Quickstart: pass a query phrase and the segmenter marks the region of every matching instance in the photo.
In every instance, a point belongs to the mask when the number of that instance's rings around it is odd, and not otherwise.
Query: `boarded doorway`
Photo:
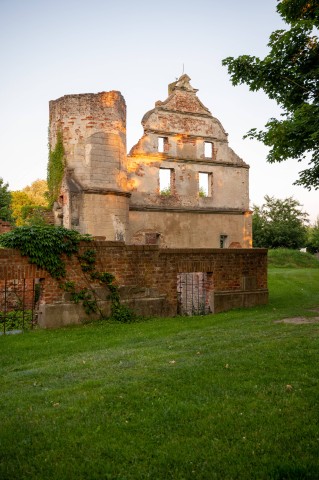
[[[213,296],[212,292],[213,288],[212,277],[212,273],[204,272],[192,272],[188,273],[179,273],[177,276],[178,311],[178,314],[191,316],[192,315],[205,315],[213,312],[212,300]]]

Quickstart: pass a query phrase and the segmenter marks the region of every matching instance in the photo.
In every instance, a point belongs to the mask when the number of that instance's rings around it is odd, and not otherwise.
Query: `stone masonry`
[[[221,124],[199,100],[188,76],[184,74],[179,80],[169,85],[169,96],[164,102],[156,101],[155,108],[146,113],[142,120],[144,135],[131,150],[130,155],[126,156],[126,108],[124,99],[119,92],[105,92],[96,94],[68,95],[50,102],[50,146],[54,148],[58,131],[63,133],[66,167],[60,197],[55,206],[58,222],[67,227],[112,241],[123,241],[128,244],[156,244],[166,248],[188,248],[251,247],[251,213],[249,209],[248,175],[249,167],[228,146],[227,134]],[[166,193],[161,185],[161,177],[164,173],[169,178]],[[200,181],[205,181],[205,186],[201,189]]]

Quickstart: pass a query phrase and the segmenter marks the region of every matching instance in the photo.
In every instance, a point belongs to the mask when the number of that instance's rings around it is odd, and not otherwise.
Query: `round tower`
[[[128,226],[129,194],[127,190],[126,145],[126,105],[121,93],[116,91],[92,94],[67,95],[56,100],[50,102],[50,148],[53,152],[60,134],[62,137],[65,156],[65,167],[61,190],[56,206],[62,210],[62,225],[98,237],[103,237],[107,240],[118,240],[125,241]]]

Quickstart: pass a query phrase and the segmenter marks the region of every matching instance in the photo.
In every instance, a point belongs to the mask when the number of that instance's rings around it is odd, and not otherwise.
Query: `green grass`
[[[268,263],[270,267],[298,268],[319,268],[319,262],[317,258],[309,253],[303,252],[298,251],[300,250],[294,250],[283,248],[276,249],[268,249]]]
[[[0,337],[1,382],[0,403],[0,478],[4,480],[43,479],[47,480],[136,479],[219,479],[319,479],[319,372],[319,323],[296,325],[274,322],[279,319],[298,316],[319,316],[313,309],[319,306],[319,269],[272,269],[269,276],[270,300],[267,306],[200,317],[155,319],[133,324],[99,323],[50,331],[40,330],[14,336]]]

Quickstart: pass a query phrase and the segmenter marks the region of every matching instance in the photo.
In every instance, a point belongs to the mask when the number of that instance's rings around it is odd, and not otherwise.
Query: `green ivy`
[[[123,322],[132,322],[135,318],[135,314],[126,306],[121,304],[118,287],[115,283],[115,278],[110,272],[103,272],[101,273],[96,270],[96,250],[92,248],[87,248],[82,254],[78,253],[80,241],[92,241],[92,237],[80,234],[76,231],[67,229],[63,227],[45,226],[20,226],[9,232],[0,235],[0,246],[19,250],[21,254],[28,257],[30,263],[36,264],[39,268],[47,270],[53,278],[59,279],[66,276],[66,267],[63,258],[63,254],[69,257],[76,255],[85,276],[89,276],[88,285],[90,280],[97,281],[107,286],[110,293],[108,298],[111,302],[111,314],[113,319]],[[87,314],[99,312],[102,318],[102,314],[99,310],[95,294],[94,288],[90,287],[86,288],[77,288],[74,282],[67,280],[59,286],[71,294],[71,300],[77,303],[81,303],[84,309]]]
[[[48,197],[49,202],[49,206],[52,207],[54,203],[58,198],[64,173],[65,163],[64,157],[65,153],[63,143],[63,137],[62,132],[57,132],[57,141],[55,147],[53,151],[49,150],[49,157],[47,171]]]
[[[7,248],[18,249],[22,255],[28,257],[30,263],[35,264],[40,268],[48,271],[52,277],[57,279],[66,276],[65,263],[63,259],[63,254],[70,256],[78,253],[78,248],[80,241],[88,241],[92,240],[90,236],[80,234],[76,231],[67,229],[63,227],[43,226],[22,226],[0,235],[0,246]]]
[[[92,281],[98,281],[106,286],[110,292],[108,298],[111,302],[111,316],[114,320],[125,323],[133,322],[137,317],[131,309],[121,303],[118,287],[115,283],[115,276],[108,272],[98,272],[96,269],[96,251],[93,249],[87,249],[83,254],[78,256],[82,270],[85,274],[89,274]],[[97,301],[94,297],[94,289],[86,289],[76,290],[75,284],[71,282],[66,282],[62,288],[71,293],[71,299],[77,304],[80,300],[87,314],[99,312]],[[103,314],[100,312],[101,318]]]

